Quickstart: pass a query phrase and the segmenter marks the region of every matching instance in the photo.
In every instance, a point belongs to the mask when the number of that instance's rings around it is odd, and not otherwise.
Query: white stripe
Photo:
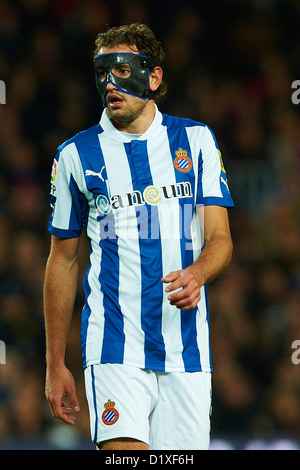
[[[65,147],[61,152],[58,161],[56,181],[55,180],[56,193],[55,195],[60,203],[55,205],[53,216],[53,220],[52,224],[57,228],[68,231],[69,227],[72,205],[72,197],[69,188],[70,177],[71,173],[70,166],[70,162],[75,149],[76,153],[76,148],[74,142]]]
[[[91,264],[91,268],[88,277],[88,282],[91,292],[87,299],[87,302],[90,308],[91,312],[88,323],[86,342],[86,351],[87,365],[93,364],[99,362],[101,355],[104,327],[104,319],[103,296],[99,281],[99,277],[101,270],[101,259],[102,251],[93,240],[91,243],[92,252],[90,256]]]
[[[92,384],[92,374],[91,367],[87,367],[84,371],[84,375],[85,385],[86,395],[89,408],[90,423],[90,427],[91,439],[93,440],[95,436],[96,414],[96,410],[94,400]]]
[[[201,298],[198,304],[198,311],[196,317],[197,338],[197,342],[200,353],[200,359],[202,371],[210,371],[210,364],[209,341],[209,326],[207,320],[207,313],[205,297],[205,289],[203,285],[200,290]]]
[[[172,271],[182,269],[181,259],[180,238],[179,228],[180,226],[180,206],[177,198],[172,198],[166,201],[161,201],[158,206],[160,229],[162,234],[161,241],[162,255],[163,277]],[[166,369],[169,367],[184,368],[182,353],[183,348],[181,334],[181,319],[180,310],[170,304],[167,298],[169,294],[164,293],[162,309],[162,334],[165,342],[166,358]],[[170,151],[168,138],[166,128],[160,134],[160,139],[156,140],[152,139],[148,141],[148,149],[150,168],[152,174],[153,184],[158,188],[172,184],[176,184],[173,161]],[[164,167],[164,171],[161,171],[161,155],[165,155]],[[170,155],[169,162],[167,166],[167,156]],[[177,228],[177,232],[172,230],[173,226]]]
[[[144,334],[141,325],[141,287],[139,243],[135,207],[129,207],[114,211],[116,232],[118,239],[119,261],[119,302],[124,321],[125,344],[124,355],[124,363],[143,366],[144,362]],[[99,138],[105,162],[107,174],[109,181],[111,196],[116,194],[123,195],[133,191],[130,168],[128,162],[127,157],[123,143],[112,140],[108,140],[102,133]]]
[[[201,296],[200,302],[198,304],[198,311],[196,315],[197,342],[200,353],[201,366],[205,369],[209,370],[210,365],[209,346],[209,327],[207,321],[207,313],[205,297],[205,290],[202,285],[200,292]],[[194,252],[193,253],[193,259],[194,263],[199,257],[204,241],[204,208],[203,206],[198,209],[193,218],[191,228],[192,244]],[[189,140],[191,151],[196,182],[195,185],[195,201],[196,203],[196,198],[198,182],[198,173],[199,143],[203,138],[204,133],[209,131],[204,127],[192,127],[186,129]]]
[[[221,189],[220,182],[221,166],[219,153],[214,140],[211,133],[207,127],[203,127],[203,140],[204,142],[202,154],[203,164],[203,174],[202,179],[203,193],[203,197],[223,197]]]
[[[85,195],[87,200],[91,202],[90,207],[90,211],[87,229],[87,235],[91,240],[91,254],[90,258],[91,266],[88,276],[88,283],[91,289],[91,292],[86,301],[90,308],[91,312],[88,322],[86,341],[86,353],[87,365],[98,362],[101,355],[101,350],[103,335],[104,319],[103,294],[100,287],[99,278],[101,267],[101,258],[102,252],[99,246],[99,225],[97,221],[97,209],[94,204],[93,194],[87,188],[84,176],[80,157],[75,144],[73,142],[68,148],[69,151],[65,157],[68,161],[67,166],[71,170],[79,188]]]
[[[190,147],[193,166],[193,169],[195,177],[194,204],[196,204],[197,191],[198,183],[198,172],[199,160],[198,162],[199,154],[199,144],[201,137],[201,129],[203,128],[196,126],[198,127],[187,127],[186,130],[187,135],[189,142]]]

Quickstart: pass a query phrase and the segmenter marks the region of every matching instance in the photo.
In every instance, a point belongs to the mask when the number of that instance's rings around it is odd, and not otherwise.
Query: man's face
[[[109,118],[115,121],[131,122],[141,115],[148,101],[130,94],[121,92],[113,83],[109,82],[107,85],[107,94],[106,99],[107,113]],[[134,53],[138,54],[137,48],[133,46],[129,47],[127,44],[123,44],[110,47],[112,48],[102,47],[98,52],[98,54],[106,54],[119,52],[124,53]],[[114,74],[122,78],[127,78],[130,74],[130,66],[127,64],[119,64],[114,67]],[[99,80],[104,79],[101,76],[102,71],[98,69],[97,71]]]

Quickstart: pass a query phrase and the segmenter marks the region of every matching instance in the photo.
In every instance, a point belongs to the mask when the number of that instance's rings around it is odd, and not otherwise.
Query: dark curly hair
[[[97,55],[100,48],[105,47],[109,48],[119,44],[126,44],[130,47],[135,45],[139,53],[146,56],[150,61],[152,68],[157,66],[162,67],[164,61],[165,55],[160,43],[157,40],[154,33],[147,25],[140,23],[131,24],[108,28],[105,32],[99,34],[95,41],[95,50],[94,55]],[[159,87],[154,94],[154,99],[156,101],[166,95],[167,88],[166,84],[162,81]]]

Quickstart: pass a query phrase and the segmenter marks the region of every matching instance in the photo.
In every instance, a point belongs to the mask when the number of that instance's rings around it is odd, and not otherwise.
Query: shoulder
[[[102,127],[98,124],[95,125],[89,128],[79,132],[58,146],[57,151],[60,153],[74,144],[76,145],[74,146],[88,144],[91,139],[96,135],[101,134],[103,131]]]
[[[195,138],[200,139],[198,144],[204,145],[212,143],[218,148],[217,140],[212,130],[208,124],[202,122],[187,118],[171,116],[172,115],[163,114],[162,121],[162,125],[167,127],[171,132],[179,132],[182,130],[188,130],[190,136],[194,136]]]
[[[162,117],[162,125],[166,126],[167,127],[176,127],[180,128],[195,127],[208,128],[207,124],[192,119],[180,117],[172,116],[167,114],[163,114]]]

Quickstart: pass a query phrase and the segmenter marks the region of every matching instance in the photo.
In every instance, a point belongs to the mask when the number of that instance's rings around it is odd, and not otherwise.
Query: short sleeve
[[[199,165],[197,195],[197,205],[217,205],[230,208],[234,206],[233,200],[230,193],[227,180],[227,175],[223,163],[221,154],[215,136],[209,127],[205,126],[203,130],[204,136],[199,157]]]
[[[64,238],[74,238],[79,237],[85,224],[87,206],[87,202],[84,194],[80,192],[76,183],[76,177],[70,164],[72,160],[71,150],[67,147],[62,150],[58,149],[55,157],[53,161],[51,176],[50,204],[51,210],[48,226],[49,232],[53,235]]]

